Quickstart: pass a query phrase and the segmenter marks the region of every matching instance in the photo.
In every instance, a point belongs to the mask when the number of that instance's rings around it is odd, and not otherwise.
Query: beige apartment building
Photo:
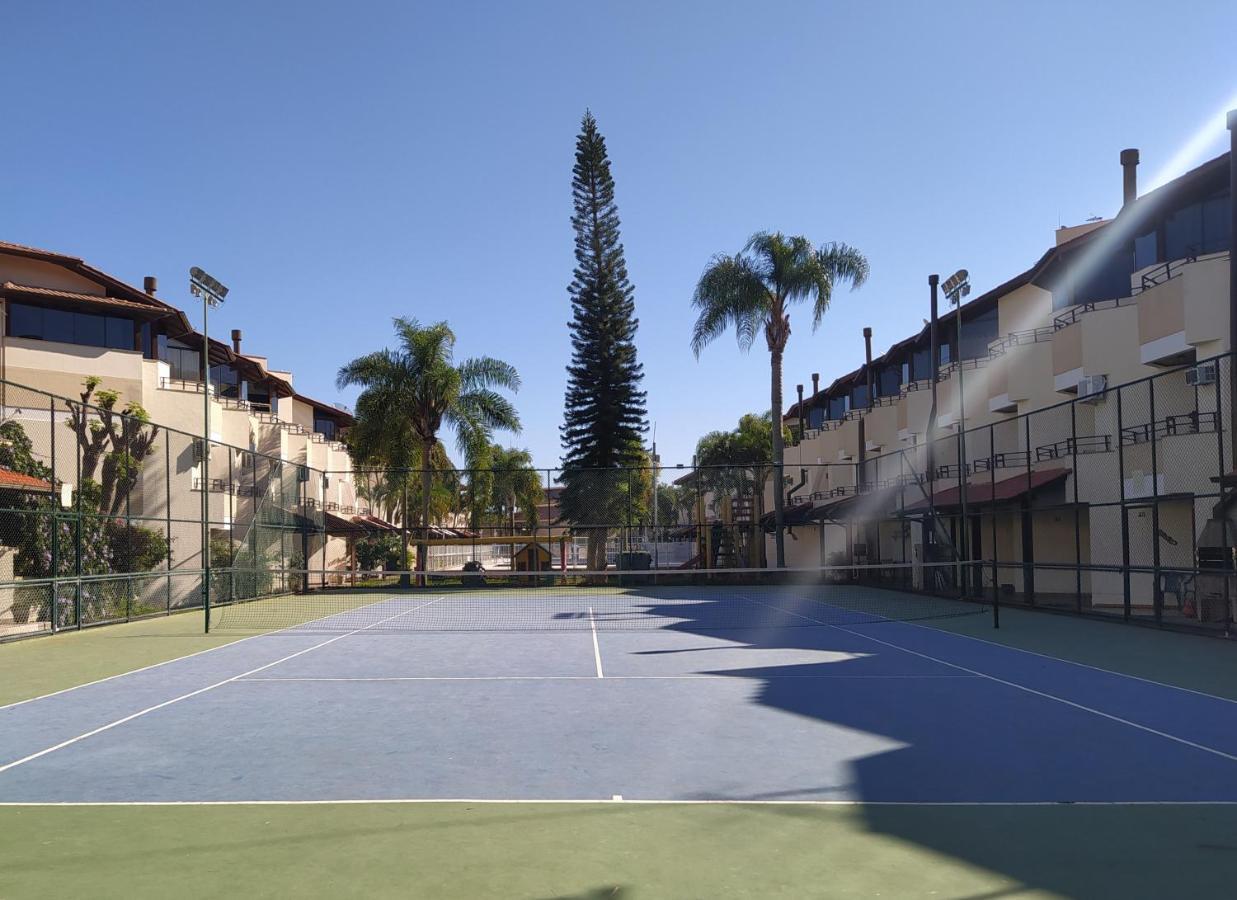
[[[1229,317],[1232,270],[1230,154],[1225,154],[1140,197],[1136,192],[1138,151],[1124,151],[1124,203],[1114,218],[1058,230],[1053,245],[1027,270],[961,306],[961,339],[956,310],[941,295],[935,338],[931,324],[822,388],[818,374],[784,416],[797,441],[786,451],[788,565],[918,563],[958,556],[933,552],[945,545],[965,558],[988,561],[970,574],[971,589],[1040,605],[1204,620],[1231,615],[1226,586],[1209,585],[1194,571],[1222,545],[1231,549],[1229,514],[1221,477],[1233,471],[1229,362]],[[928,587],[928,575],[919,572],[916,586]]]
[[[118,393],[115,410],[137,405],[160,430],[125,501],[124,517],[164,530],[171,538],[170,571],[202,568],[200,520],[203,490],[207,494],[213,540],[241,539],[265,524],[265,508],[293,506],[326,526],[316,545],[283,552],[282,566],[329,570],[348,567],[351,539],[364,532],[369,511],[358,498],[356,481],[341,435],[353,420],[346,410],[297,393],[291,373],[271,368],[266,358],[244,351],[240,331],[232,331],[232,342],[209,341],[209,389],[202,363],[204,341],[183,312],[159,298],[154,277],[138,289],[67,254],[0,242],[0,377],[3,381],[3,420],[19,423],[32,444],[34,457],[52,470],[62,504],[69,508],[82,478],[69,407],[37,392],[78,399],[90,378],[98,380],[92,403],[108,390]],[[168,579],[169,603],[188,602],[200,589],[200,581]],[[207,390],[209,394],[209,477],[204,478],[201,448]],[[12,552],[0,549],[0,582],[14,581]],[[0,544],[13,546],[15,536],[0,534]],[[100,427],[98,413],[90,414],[91,427]],[[0,623],[7,616],[0,596]],[[279,504],[270,502],[274,491],[281,494]]]

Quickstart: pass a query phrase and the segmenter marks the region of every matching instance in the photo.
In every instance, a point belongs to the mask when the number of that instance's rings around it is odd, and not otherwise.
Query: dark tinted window
[[[900,367],[896,365],[889,365],[878,370],[877,389],[878,396],[892,396],[897,395],[901,381],[901,374]]]
[[[1202,204],[1195,203],[1174,212],[1165,219],[1165,241],[1166,259],[1170,261],[1197,255],[1202,251]]]
[[[106,319],[106,346],[113,349],[134,350],[134,325],[130,320],[109,316]]]
[[[1135,238],[1134,245],[1134,269],[1139,270],[1155,264],[1159,261],[1158,256],[1157,231],[1153,228],[1152,230]]]
[[[930,348],[925,348],[915,352],[912,357],[911,366],[912,371],[911,376],[913,380],[917,381],[926,379],[930,377]]]
[[[73,316],[74,322],[74,343],[99,347],[106,346],[106,320],[104,316],[77,314]]]
[[[971,317],[964,316],[962,328],[962,359],[974,359],[988,356],[988,345],[998,337],[998,320],[997,311],[995,307],[980,315]]]
[[[845,415],[848,407],[847,396],[832,397],[829,402],[828,414],[828,418],[832,420],[842,419]]]
[[[13,337],[43,339],[43,308],[27,306],[23,304],[8,303],[8,334]]]
[[[813,407],[808,412],[808,419],[809,427],[814,428],[819,428],[824,418],[824,409],[820,407]]]
[[[852,409],[865,407],[868,405],[867,394],[867,388],[866,384],[860,384],[853,388],[851,394],[851,402],[850,404]]]
[[[314,431],[325,436],[329,439],[335,439],[337,434],[337,426],[334,420],[327,418],[315,416],[314,421]]]
[[[74,316],[71,312],[53,309],[45,309],[43,320],[43,339],[51,341],[70,343],[74,343]]]
[[[1202,206],[1202,253],[1212,253],[1229,250],[1231,245],[1230,195],[1226,193],[1206,200]]]

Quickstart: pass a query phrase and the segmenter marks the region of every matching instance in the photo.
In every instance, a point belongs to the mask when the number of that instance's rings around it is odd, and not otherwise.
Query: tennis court
[[[215,611],[215,628],[255,632],[216,649],[0,708],[0,803],[178,803],[266,801],[755,801],[969,804],[1237,802],[1237,702],[930,627],[935,616],[992,614],[985,607],[856,584],[656,584],[543,584],[522,588],[422,587],[277,598]],[[279,631],[260,630],[288,615],[300,621]]]

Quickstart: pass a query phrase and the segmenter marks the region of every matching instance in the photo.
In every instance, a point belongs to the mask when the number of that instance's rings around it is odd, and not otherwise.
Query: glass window
[[[1160,261],[1158,257],[1158,250],[1157,231],[1154,227],[1149,231],[1134,238],[1134,269],[1139,270],[1155,264]]]
[[[878,372],[877,387],[877,395],[882,397],[893,396],[897,394],[901,383],[900,377],[901,371],[898,365],[890,365],[881,368]]]
[[[971,359],[987,357],[989,344],[998,337],[998,326],[997,311],[995,307],[977,316],[963,318],[962,329],[961,355],[963,359]]]
[[[912,378],[916,381],[927,379],[930,377],[930,348],[926,347],[916,351],[911,359]]]
[[[74,326],[74,337],[73,342],[77,344],[99,347],[106,346],[106,321],[104,316],[77,313],[73,314]]]
[[[315,415],[314,420],[314,431],[325,436],[329,439],[334,440],[337,434],[337,426],[334,420],[327,418]]]
[[[1202,242],[1202,203],[1195,203],[1173,212],[1165,219],[1165,254],[1168,261],[1177,260],[1197,255],[1201,252]]]
[[[1214,253],[1229,250],[1231,245],[1230,194],[1224,193],[1207,200],[1202,204],[1202,253]]]
[[[820,428],[824,418],[824,409],[820,407],[813,407],[808,412],[808,423],[810,428]]]
[[[43,339],[43,309],[23,304],[8,303],[8,332],[9,336],[22,338]]]
[[[867,388],[867,384],[858,384],[852,390],[850,403],[852,408],[861,408],[868,406]]]
[[[231,366],[221,364],[212,367],[210,375],[213,383],[219,396],[236,399],[240,397],[240,380],[238,374]]]
[[[134,350],[134,323],[129,320],[108,315],[106,319],[106,346],[113,349]]]
[[[57,342],[72,343],[74,339],[74,315],[67,311],[52,309],[44,309],[43,324],[43,339]]]
[[[848,406],[848,397],[844,395],[843,396],[829,398],[828,417],[831,420],[838,420],[843,418],[846,414]]]
[[[951,352],[951,348],[949,343],[943,343],[939,345],[940,365],[943,366],[948,365],[951,361],[952,357]]]

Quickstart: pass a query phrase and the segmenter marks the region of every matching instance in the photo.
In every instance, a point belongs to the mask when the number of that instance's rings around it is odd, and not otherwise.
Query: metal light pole
[[[201,366],[204,400],[204,422],[201,477],[202,501],[201,507],[202,523],[202,546],[203,578],[202,586],[205,632],[210,632],[210,603],[209,454],[211,438],[210,427],[210,406],[208,308],[222,305],[229,289],[197,266],[190,268],[190,293],[194,296],[201,296],[203,303],[203,337]]]
[[[958,376],[959,414],[958,425],[959,453],[959,474],[961,525],[958,544],[961,555],[966,559],[969,549],[967,507],[964,389],[962,358],[962,316],[961,312],[962,300],[970,293],[969,274],[966,269],[961,269],[944,282],[942,287],[951,305],[955,306],[956,336],[955,357],[954,361]],[[966,593],[967,570],[964,566],[960,572],[959,586],[962,593]]]

